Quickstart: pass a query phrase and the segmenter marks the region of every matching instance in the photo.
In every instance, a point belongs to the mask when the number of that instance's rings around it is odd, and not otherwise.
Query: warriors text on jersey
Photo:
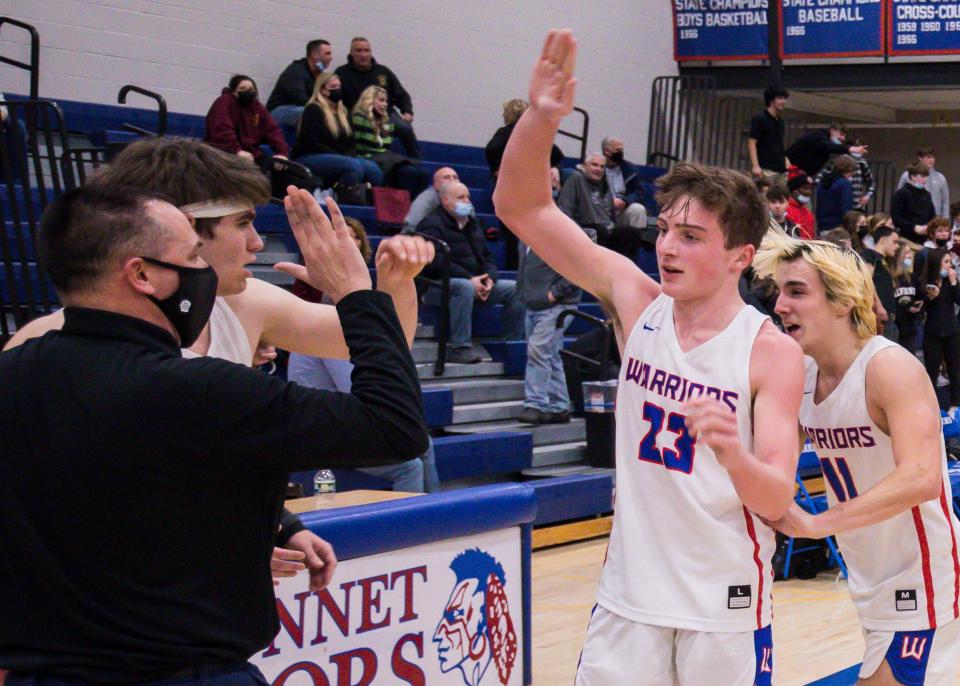
[[[688,352],[682,352],[675,334],[672,298],[661,294],[642,314],[626,341],[619,383],[616,414],[616,499],[614,527],[598,593],[598,603],[612,612],[636,622],[701,631],[752,631],[770,624],[771,558],[775,548],[774,532],[745,509],[728,474],[707,445],[695,442],[686,431],[682,403],[702,395],[713,397],[736,413],[741,441],[748,450],[753,450],[752,402],[749,369],[753,344],[767,317],[746,305],[722,332]]]
[[[849,572],[849,590],[864,629],[882,631],[915,631],[935,628],[960,616],[960,566],[957,543],[958,523],[951,508],[952,496],[943,444],[941,436],[942,488],[938,498],[921,504],[882,522],[836,535]],[[865,384],[868,364],[876,353],[896,344],[877,335],[866,344],[834,390],[818,404],[814,402],[818,369],[812,358],[806,358],[805,385],[799,420],[820,460],[830,506],[855,498],[880,482],[895,469],[892,441],[871,419],[867,405]]]

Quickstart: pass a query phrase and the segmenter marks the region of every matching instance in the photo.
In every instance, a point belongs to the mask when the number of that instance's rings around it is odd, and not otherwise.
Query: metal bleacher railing
[[[590,120],[589,113],[585,110],[579,107],[574,107],[573,110],[581,115],[582,119],[581,129],[579,134],[569,131],[560,129],[557,133],[565,137],[580,141],[580,154],[579,158],[581,163],[585,160],[587,152]]]

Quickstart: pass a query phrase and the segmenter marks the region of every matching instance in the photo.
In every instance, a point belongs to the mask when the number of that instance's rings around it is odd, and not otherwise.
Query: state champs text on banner
[[[768,0],[672,0],[673,8],[675,56],[676,61],[708,60],[713,61],[766,59],[768,55],[767,16]]]

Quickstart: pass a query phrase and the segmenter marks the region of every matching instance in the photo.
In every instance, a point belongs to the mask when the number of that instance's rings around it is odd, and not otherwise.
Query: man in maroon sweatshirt
[[[289,151],[281,130],[262,103],[257,98],[257,88],[253,79],[244,75],[234,75],[220,96],[215,100],[207,114],[205,141],[215,147],[227,152],[249,157],[262,166],[268,162],[259,146],[264,143],[270,147],[275,157],[287,158]]]

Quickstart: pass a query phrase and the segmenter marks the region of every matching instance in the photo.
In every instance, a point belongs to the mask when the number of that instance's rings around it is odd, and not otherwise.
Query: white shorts
[[[873,675],[886,658],[896,680],[905,686],[935,686],[954,683],[960,663],[960,620],[955,620],[935,629],[895,632],[863,630],[866,646],[862,665],[859,674],[860,678],[867,678]]]
[[[576,678],[576,686],[606,686],[626,684],[633,686],[702,686],[706,684],[722,684],[726,686],[771,686],[773,664],[772,627],[746,632],[701,632],[639,623],[623,618],[597,605],[592,615]]]

